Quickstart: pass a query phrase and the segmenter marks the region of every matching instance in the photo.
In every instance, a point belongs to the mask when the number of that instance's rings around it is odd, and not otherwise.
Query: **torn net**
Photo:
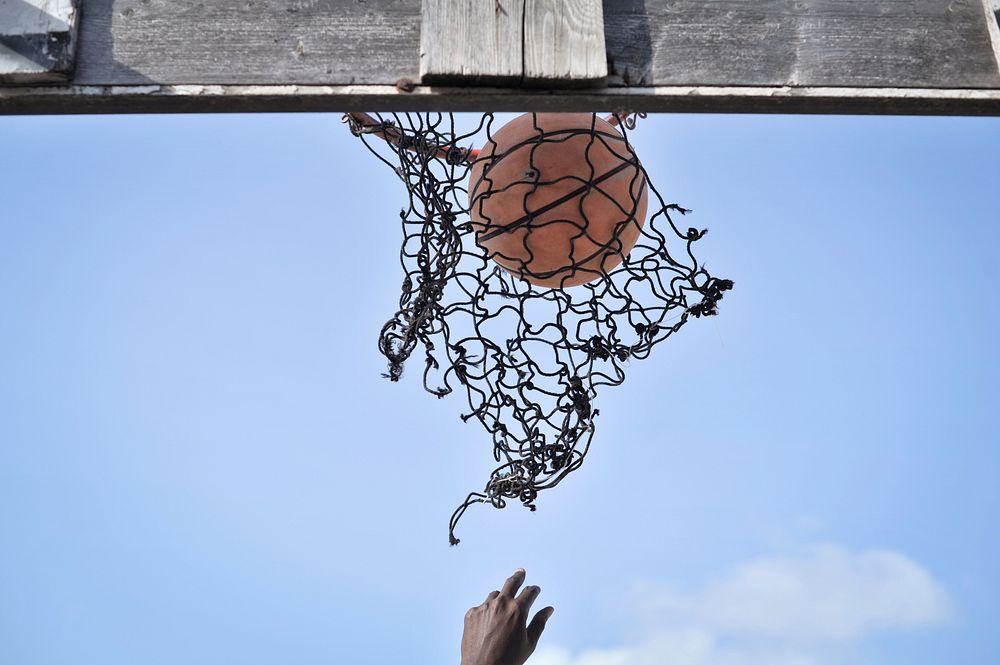
[[[418,348],[423,350],[423,383],[426,390],[440,398],[458,390],[466,398],[468,409],[461,418],[478,420],[491,436],[496,467],[481,491],[472,491],[455,511],[449,523],[449,541],[457,545],[456,524],[470,505],[485,502],[502,509],[511,498],[534,510],[538,492],[553,487],[582,464],[594,436],[598,388],[622,384],[629,361],[648,357],[653,347],[680,329],[691,317],[712,316],[732,281],[711,276],[696,259],[692,248],[706,230],[678,227],[676,218],[690,211],[663,200],[633,152],[626,130],[634,128],[635,117],[623,114],[608,118],[621,133],[623,162],[643,177],[650,206],[637,240],[630,251],[611,241],[601,245],[606,253],[619,252],[617,268],[594,272],[592,282],[567,288],[537,286],[520,277],[547,277],[531,272],[535,264],[523,259],[512,268],[510,256],[494,257],[478,242],[487,234],[470,216],[469,173],[478,159],[487,170],[505,156],[493,138],[500,124],[492,114],[484,114],[475,126],[460,131],[455,115],[436,113],[372,115],[353,113],[344,116],[353,133],[404,182],[408,197],[400,216],[404,235],[400,258],[405,273],[398,311],[382,328],[378,347],[388,361],[387,379],[400,380],[405,363]],[[569,176],[541,172],[533,165],[523,175],[532,192]],[[585,136],[589,143],[608,140],[595,121],[568,135]],[[533,142],[567,140],[543,129],[532,114]],[[585,196],[601,195],[601,179],[597,173],[581,184]],[[520,227],[530,236],[533,211],[526,196]],[[581,203],[582,235],[587,234],[587,219]],[[492,259],[505,259],[506,270]]]

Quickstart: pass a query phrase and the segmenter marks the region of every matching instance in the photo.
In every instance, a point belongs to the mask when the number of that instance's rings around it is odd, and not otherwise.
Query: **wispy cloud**
[[[852,656],[865,638],[881,630],[918,628],[941,624],[951,616],[951,604],[944,588],[920,565],[899,553],[883,550],[852,552],[835,545],[816,545],[788,555],[764,557],[741,563],[705,582],[700,588],[690,591],[669,590],[650,584],[637,585],[630,596],[640,637],[634,643],[615,648],[574,652],[561,648],[542,649],[532,658],[532,665],[788,665],[828,665],[853,661]]]

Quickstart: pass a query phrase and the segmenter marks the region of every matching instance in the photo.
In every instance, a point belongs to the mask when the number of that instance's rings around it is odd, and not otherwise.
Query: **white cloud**
[[[641,637],[635,643],[612,649],[588,650],[575,655],[563,648],[542,649],[530,660],[531,665],[793,665],[826,665],[856,661],[853,655],[865,637],[884,629],[908,629],[937,625],[949,619],[951,608],[946,591],[923,567],[899,553],[879,549],[855,553],[837,546],[820,544],[790,555],[761,558],[742,563],[706,582],[700,589],[687,593],[668,591],[647,584],[636,588],[630,595]]]
[[[853,553],[832,545],[812,546],[794,556],[760,558],[738,565],[694,594],[650,594],[646,607],[647,613],[658,613],[674,620],[688,619],[719,632],[755,635],[800,641],[854,641],[872,631],[885,628],[908,628],[939,623],[950,615],[949,603],[944,589],[918,564],[898,553],[880,550]]]
[[[756,645],[747,643],[723,644],[709,631],[695,628],[661,629],[633,646],[608,649],[595,649],[583,651],[574,657],[567,649],[554,648],[540,649],[529,661],[529,665],[827,665],[840,662],[837,651],[823,648],[815,649],[792,648],[774,644]]]
[[[632,647],[587,650],[574,657],[568,650],[555,648],[541,650],[530,659],[530,665],[667,665],[702,665],[715,649],[712,636],[707,632],[695,629],[689,629],[670,632],[664,631]],[[669,654],[669,660],[664,660],[664,654]]]

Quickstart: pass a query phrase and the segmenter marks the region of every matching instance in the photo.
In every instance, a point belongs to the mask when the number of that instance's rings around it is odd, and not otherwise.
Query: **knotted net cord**
[[[486,503],[502,509],[514,498],[534,512],[539,491],[552,488],[581,466],[593,440],[597,388],[622,384],[629,361],[647,358],[653,348],[679,330],[692,317],[716,315],[718,302],[734,283],[711,276],[694,256],[693,246],[707,231],[677,226],[676,219],[690,211],[663,200],[632,151],[627,132],[635,126],[635,115],[622,114],[613,117],[628,149],[622,157],[649,188],[649,213],[635,246],[608,273],[595,272],[591,282],[566,289],[535,286],[500,267],[477,241],[477,229],[470,218],[469,175],[475,159],[503,159],[492,133],[500,127],[492,113],[484,114],[473,128],[461,132],[452,113],[346,114],[343,120],[377,158],[394,170],[406,187],[407,201],[400,214],[404,236],[400,256],[404,277],[398,310],[381,331],[378,348],[388,361],[387,379],[399,381],[406,362],[419,347],[424,353],[423,388],[440,399],[456,390],[465,395],[469,410],[460,416],[465,421],[476,418],[491,436],[496,466],[481,491],[472,491],[453,513],[449,525],[449,542],[456,545],[455,526],[471,504]],[[526,176],[540,188],[569,176],[537,173],[533,163]],[[572,135],[587,135],[591,144],[602,139],[593,122],[589,130],[576,130]],[[556,139],[541,129],[532,115],[539,142]],[[580,185],[600,194],[598,176]],[[477,141],[491,148],[486,158],[470,146]],[[525,203],[524,217],[530,236],[532,212]],[[622,253],[612,242],[602,244],[602,251]],[[532,276],[531,265],[521,260],[521,274]],[[587,221],[582,203],[579,209],[586,227]]]

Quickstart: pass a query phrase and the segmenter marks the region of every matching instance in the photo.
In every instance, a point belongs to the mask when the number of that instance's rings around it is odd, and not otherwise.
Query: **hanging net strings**
[[[582,464],[593,439],[598,388],[622,384],[629,361],[643,359],[693,317],[711,316],[732,281],[711,276],[696,259],[692,248],[706,231],[678,226],[677,219],[689,211],[663,200],[635,155],[627,135],[635,116],[613,116],[606,122],[594,115],[570,129],[552,130],[545,114],[525,116],[526,136],[510,147],[497,139],[500,123],[485,113],[474,127],[461,131],[453,115],[433,113],[374,115],[352,113],[343,117],[353,133],[404,182],[408,197],[400,215],[403,231],[400,259],[405,274],[397,313],[382,328],[378,347],[389,363],[385,377],[398,382],[406,362],[421,349],[424,389],[440,398],[458,391],[468,403],[462,420],[476,419],[491,436],[496,467],[481,490],[471,492],[456,509],[449,523],[449,543],[457,545],[456,525],[469,506],[485,502],[502,509],[512,499],[534,510],[538,492],[554,487]],[[571,147],[581,156],[569,170],[553,170],[545,152],[556,145]],[[597,204],[622,211],[611,236],[591,229]],[[551,237],[561,238],[569,249],[568,264],[555,268],[541,256]],[[620,161],[614,168],[627,176],[627,183],[608,193],[607,159]],[[527,168],[501,180],[497,175],[514,150]],[[630,233],[636,237],[631,249],[621,239]],[[639,214],[649,198],[648,215]],[[491,242],[506,240],[501,250]]]

